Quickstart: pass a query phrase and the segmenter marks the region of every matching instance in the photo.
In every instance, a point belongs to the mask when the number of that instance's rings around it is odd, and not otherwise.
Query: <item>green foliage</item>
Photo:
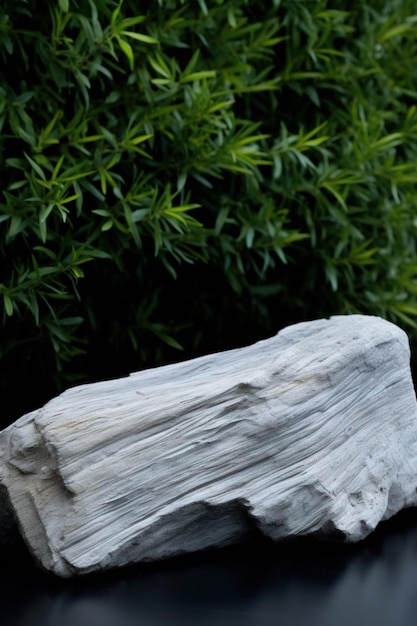
[[[15,2],[4,0],[0,9],[0,295],[3,304],[0,350],[2,396],[16,405],[3,420],[8,420],[74,382],[124,374],[131,370],[246,343],[271,334],[287,323],[331,314],[359,312],[379,315],[402,325],[417,341],[417,186],[417,20],[411,0],[379,1],[275,0],[253,4],[247,0],[162,0],[138,3],[131,0],[58,0]],[[26,405],[19,390],[31,388]]]

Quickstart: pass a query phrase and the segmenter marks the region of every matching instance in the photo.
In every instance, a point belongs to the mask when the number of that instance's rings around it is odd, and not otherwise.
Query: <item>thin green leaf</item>
[[[120,48],[127,58],[128,60],[130,69],[133,71],[134,67],[134,56],[132,48],[129,43],[125,41],[125,40],[118,36],[117,39]]]
[[[3,297],[4,306],[7,316],[11,317],[13,314],[14,310],[13,303],[9,295],[5,293],[4,292]]]
[[[121,34],[123,35],[148,44],[158,44],[158,40],[153,37],[139,33],[128,31],[122,31]]]
[[[46,182],[46,178],[45,174],[42,169],[32,158],[28,156],[26,152],[24,152],[24,155],[32,167],[42,180]]]

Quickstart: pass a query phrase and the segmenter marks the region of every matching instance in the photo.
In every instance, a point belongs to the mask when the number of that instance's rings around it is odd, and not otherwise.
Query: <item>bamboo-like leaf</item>
[[[65,158],[65,156],[63,153],[58,160],[53,170],[51,180],[54,181],[55,181],[61,168]]]
[[[45,174],[40,166],[30,157],[25,153],[24,154],[25,156],[28,161],[33,169],[44,182],[46,182],[46,178]]]
[[[185,68],[183,72],[183,76],[185,76],[193,72],[194,69],[200,56],[200,51],[198,48],[193,54],[189,62]]]
[[[5,293],[3,293],[3,298],[4,306],[7,316],[11,317],[13,314],[14,310],[13,303],[9,295]]]
[[[181,83],[187,83],[192,82],[196,80],[201,80],[211,78],[215,78],[216,76],[216,71],[212,70],[204,70],[206,71],[193,72],[181,77]]]
[[[415,34],[415,30],[408,24],[400,24],[389,29],[382,33],[378,38],[378,43],[383,43],[398,36],[402,36],[411,34]]]
[[[105,232],[113,228],[114,225],[113,220],[107,220],[107,221],[103,223],[101,227],[101,231]]]
[[[78,199],[80,195],[81,194],[73,194],[75,195],[68,196],[64,198],[59,200],[59,202],[61,205],[69,203],[74,201]]]
[[[111,18],[111,26],[114,27],[120,14],[123,3],[123,0],[119,0],[119,2],[118,4],[112,13]]]
[[[9,227],[8,232],[8,237],[12,238],[13,237],[19,232],[22,222],[22,218],[18,215],[13,215],[11,218]]]
[[[148,44],[158,44],[158,40],[153,37],[143,34],[130,31],[121,31],[121,33],[120,34]]]
[[[342,207],[345,211],[347,208],[345,200],[341,194],[336,188],[334,185],[328,182],[324,182],[321,186],[327,190],[337,201]]]
[[[142,143],[146,141],[154,136],[153,134],[147,134],[139,136],[129,139],[129,143],[136,145]]]
[[[165,78],[171,78],[171,72],[169,68],[165,62],[162,56],[156,53],[155,57],[148,56],[148,60],[154,70],[160,74]]]
[[[77,139],[77,143],[80,144],[95,142],[106,138],[104,134],[96,134],[94,135],[86,136],[78,138]]]
[[[128,60],[130,69],[133,71],[134,67],[134,56],[132,48],[128,42],[123,39],[119,36],[118,35],[117,40],[120,48],[125,55]]]
[[[146,16],[144,15],[141,15],[130,18],[124,18],[120,24],[120,27],[124,29],[130,28],[140,23],[142,23],[146,20]]]

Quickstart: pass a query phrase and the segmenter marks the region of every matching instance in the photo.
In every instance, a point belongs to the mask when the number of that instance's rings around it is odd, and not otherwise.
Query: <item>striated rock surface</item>
[[[406,334],[393,324],[374,317],[353,315],[298,324],[286,328],[272,338],[247,347],[136,373],[121,379],[75,387],[0,432],[0,482],[7,495],[28,546],[44,567],[64,577],[241,541],[256,528],[274,541],[302,535],[321,535],[353,542],[366,537],[380,521],[390,517],[402,508],[417,505],[417,407],[409,366],[409,348]]]

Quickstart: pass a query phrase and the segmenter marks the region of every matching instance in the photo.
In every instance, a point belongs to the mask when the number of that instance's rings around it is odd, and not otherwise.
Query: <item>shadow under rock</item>
[[[346,626],[376,623],[380,626],[414,626],[417,609],[417,509],[401,512],[392,520],[382,524],[368,539],[353,545],[322,543],[304,540],[275,545],[263,540],[225,550],[217,550],[144,566],[134,566],[99,575],[91,575],[69,580],[61,580],[36,568],[30,557],[21,546],[15,556],[9,549],[7,560],[2,560],[0,572],[1,586],[0,596],[2,623],[6,626],[90,626],[93,622],[105,626],[169,625],[230,626],[308,626]]]

